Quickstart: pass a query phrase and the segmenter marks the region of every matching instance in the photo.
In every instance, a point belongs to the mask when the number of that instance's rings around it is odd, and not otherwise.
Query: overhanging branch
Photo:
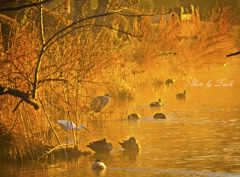
[[[240,51],[237,52],[233,53],[232,53],[226,56],[228,57],[240,54]]]
[[[39,109],[39,105],[36,100],[32,98],[29,94],[30,93],[26,93],[19,90],[6,87],[3,87],[0,83],[0,95],[4,95],[7,94],[17,97],[21,98],[22,100],[31,105],[37,110]]]
[[[37,6],[41,4],[45,4],[44,3],[52,1],[53,0],[44,0],[39,2],[33,3],[31,3],[20,6],[14,7],[0,8],[0,12],[6,11],[10,11],[21,10],[21,9],[30,7]]]

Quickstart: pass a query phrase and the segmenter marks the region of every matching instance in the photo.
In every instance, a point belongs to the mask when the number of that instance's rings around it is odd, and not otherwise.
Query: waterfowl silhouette
[[[141,118],[140,114],[134,113],[130,115],[128,115],[128,118],[129,120],[134,119],[141,119]]]
[[[129,140],[125,140],[124,142],[118,142],[122,147],[123,149],[131,151],[139,151],[140,146],[138,144],[136,141],[137,140],[133,137],[130,137]]]
[[[176,95],[177,99],[184,99],[188,96],[186,95],[187,93],[185,89],[183,93],[179,93]]]
[[[162,106],[162,99],[158,99],[160,100],[157,102],[152,102],[150,105],[150,107],[157,107]]]
[[[92,166],[91,169],[94,170],[101,170],[106,169],[106,168],[105,164],[100,160],[98,158]]]
[[[166,85],[168,85],[172,84],[173,86],[173,80],[171,79],[167,79],[165,82]]]
[[[89,143],[90,144],[86,146],[89,148],[90,148],[94,151],[98,153],[107,153],[111,151],[113,147],[112,144],[107,142],[105,138],[102,140],[96,141]]]
[[[110,97],[113,97],[109,94],[105,94],[104,96],[99,96],[93,100],[91,104],[90,105],[93,111],[97,113],[102,111],[106,108],[110,101]]]
[[[165,119],[166,118],[165,114],[161,113],[156,113],[153,117],[153,118],[158,119]]]

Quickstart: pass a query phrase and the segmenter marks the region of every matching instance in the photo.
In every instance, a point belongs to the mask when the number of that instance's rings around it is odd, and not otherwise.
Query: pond
[[[85,132],[80,144],[80,149],[84,151],[89,150],[86,146],[89,142],[106,138],[113,146],[113,150],[108,154],[93,154],[68,161],[55,159],[54,162],[42,163],[35,162],[30,164],[19,165],[5,164],[1,164],[1,176],[99,176],[204,176],[240,176],[240,97],[239,93],[240,89],[240,59],[234,58],[229,61],[229,65],[220,67],[210,71],[197,74],[190,80],[177,82],[171,87],[147,88],[139,94],[138,99],[128,103],[120,103],[115,109],[113,114],[109,114],[106,120],[98,121],[94,121],[90,132]],[[133,154],[126,153],[117,142],[127,139],[132,136],[135,137],[141,146],[140,152]],[[106,164],[107,169],[98,174],[94,173],[91,169],[91,166],[98,157]],[[134,112],[138,113],[143,117],[139,120],[131,121],[127,120],[127,115]],[[164,105],[162,108],[150,108],[149,104],[154,101],[158,101],[161,97]],[[176,100],[176,93],[182,92],[187,89],[187,100]],[[166,115],[166,119],[157,120],[152,117],[156,112],[161,112]],[[73,139],[72,134],[69,134],[69,143],[73,143]],[[62,136],[61,141],[65,141],[65,136]],[[83,134],[83,130],[78,134]]]

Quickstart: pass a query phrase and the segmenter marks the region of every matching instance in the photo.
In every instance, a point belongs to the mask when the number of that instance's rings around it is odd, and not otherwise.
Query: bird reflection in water
[[[133,161],[135,161],[137,156],[139,153],[139,151],[134,151],[124,150],[122,153],[123,156],[129,156],[129,159]]]
[[[112,157],[111,153],[107,152],[103,153],[104,152],[96,152],[93,154],[92,155],[90,158],[93,160],[97,159],[101,159],[103,161],[112,161],[113,159],[113,155]]]

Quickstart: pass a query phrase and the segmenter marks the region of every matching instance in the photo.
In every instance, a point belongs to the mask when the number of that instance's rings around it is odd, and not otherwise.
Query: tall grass
[[[158,23],[152,23],[149,17],[143,17],[139,23],[136,19],[133,28],[133,32],[141,37],[131,38],[131,40],[125,40],[118,38],[114,30],[105,27],[100,30],[85,28],[75,31],[74,36],[70,33],[58,39],[44,52],[42,64],[39,71],[38,90],[38,100],[42,99],[43,108],[36,112],[30,105],[21,104],[15,113],[11,113],[20,100],[9,95],[2,96],[0,112],[1,117],[0,142],[2,155],[23,161],[48,150],[48,145],[44,149],[41,142],[33,134],[43,130],[47,131],[50,127],[45,115],[50,116],[50,121],[57,127],[56,120],[71,120],[79,125],[84,124],[91,130],[90,103],[94,97],[109,93],[121,99],[134,99],[141,88],[146,85],[151,85],[155,82],[163,82],[168,78],[179,78],[186,74],[191,75],[194,70],[201,70],[225,61],[225,56],[235,49],[232,34],[232,27],[235,22],[228,7],[222,7],[211,13],[209,18],[201,22],[198,13],[192,15],[192,21],[180,21],[178,16],[172,14],[167,22],[163,17]],[[11,39],[12,44],[7,51],[1,50],[0,85],[14,88],[31,93],[33,79],[37,60],[42,46],[39,37],[39,28],[34,28],[34,21],[28,20]],[[36,152],[30,149],[37,149]],[[46,34],[46,38],[51,37]]]

